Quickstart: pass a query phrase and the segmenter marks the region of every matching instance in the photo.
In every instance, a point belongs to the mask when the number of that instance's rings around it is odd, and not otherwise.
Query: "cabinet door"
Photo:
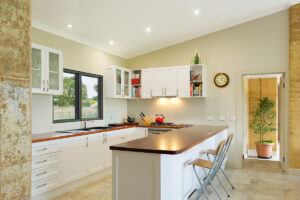
[[[45,70],[45,48],[42,46],[36,44],[32,44],[32,83],[31,81],[32,89],[32,93],[44,93],[46,89]]]
[[[58,50],[47,48],[46,51],[46,62],[47,60],[46,69],[46,92],[49,94],[57,95],[62,94],[63,90],[63,75],[62,56],[62,52]]]
[[[115,70],[115,78],[116,76],[115,82],[116,80],[115,85],[115,97],[122,98],[122,94],[123,88],[122,84],[123,82],[123,76],[122,69],[118,67],[116,67]]]
[[[86,154],[86,165],[88,174],[90,174],[99,171],[105,167],[105,155],[104,157],[105,149],[105,143],[104,145],[105,140],[102,133],[100,134],[93,134],[87,137],[88,141],[87,149]]]
[[[130,98],[131,96],[131,85],[130,81],[131,77],[131,72],[129,70],[125,70],[124,68],[123,73],[123,78],[124,76],[123,81],[124,79],[123,84],[123,97],[126,98]]]
[[[156,69],[151,71],[151,83],[152,95],[153,97],[164,96],[164,90],[162,89],[166,88],[164,86],[166,76],[165,78],[164,75],[164,70],[160,69]]]
[[[161,80],[165,81],[163,83],[164,96],[177,96],[177,69],[175,68],[167,68],[163,70],[163,77],[161,77]]]
[[[178,67],[177,70],[177,83],[178,97],[190,97],[190,66],[184,66],[182,67]]]
[[[111,146],[118,143],[118,139],[117,134],[118,136],[119,131],[113,131],[105,133],[106,140],[105,147],[104,155],[105,157],[105,167],[110,167],[112,164],[112,151],[108,148]]]
[[[135,138],[135,139],[139,139],[142,138],[147,137],[148,133],[148,129],[146,128],[136,128],[136,129],[135,133],[136,131]]]
[[[61,158],[62,162],[62,171],[63,181],[66,183],[77,179],[82,177],[86,175],[85,162],[85,156],[87,141],[87,137],[82,137],[78,136],[80,137],[69,138],[71,139],[65,139],[60,142],[62,142],[61,146],[62,146]]]
[[[142,86],[141,90],[142,94],[142,98],[151,98],[151,71],[146,70],[142,70],[141,81]]]

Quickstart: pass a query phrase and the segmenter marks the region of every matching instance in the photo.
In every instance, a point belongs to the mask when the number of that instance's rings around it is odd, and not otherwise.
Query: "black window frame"
[[[103,109],[104,111],[103,104],[103,77],[104,76],[90,73],[67,69],[63,69],[63,72],[66,73],[75,74],[75,119],[54,120],[54,109],[53,98],[52,101],[52,119],[53,123],[59,123],[74,122],[86,120],[86,121],[93,120],[103,120]],[[81,93],[82,89],[82,76],[92,77],[98,79],[98,117],[94,118],[83,118],[82,115]]]

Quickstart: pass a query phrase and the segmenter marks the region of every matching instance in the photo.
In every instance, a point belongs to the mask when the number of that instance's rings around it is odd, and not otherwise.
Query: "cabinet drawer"
[[[38,181],[33,181],[32,184],[32,194],[33,196],[51,189],[59,185],[60,180],[58,175],[53,175],[55,176],[51,176]]]
[[[32,168],[33,170],[39,168],[43,167],[56,163],[57,163],[61,160],[58,158],[60,158],[58,154],[53,154],[51,155],[43,156],[35,158],[32,159]]]
[[[52,176],[58,174],[60,172],[60,168],[58,163],[54,164],[47,166],[36,169],[32,171],[32,181],[34,181],[49,177],[50,176]]]
[[[60,150],[60,146],[58,142],[56,143],[52,142],[48,143],[50,142],[43,142],[41,143],[34,143],[32,147],[32,157],[34,157],[46,155],[52,153],[61,151]]]

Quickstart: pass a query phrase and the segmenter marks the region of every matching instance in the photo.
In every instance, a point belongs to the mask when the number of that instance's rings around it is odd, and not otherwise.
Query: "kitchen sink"
[[[77,134],[81,133],[92,132],[96,131],[103,130],[111,128],[112,127],[90,127],[88,128],[77,129],[62,131],[58,131],[56,132],[63,133]]]

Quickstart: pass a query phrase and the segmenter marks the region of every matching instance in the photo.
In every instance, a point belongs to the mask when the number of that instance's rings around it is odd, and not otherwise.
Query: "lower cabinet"
[[[145,137],[147,136],[148,128],[130,128],[119,130],[92,134],[84,136],[80,136],[58,140],[49,141],[49,142],[34,143],[32,147],[33,148],[32,169],[32,195],[33,197],[52,189],[105,169],[112,166],[112,151],[108,148],[113,145]]]
[[[86,161],[85,157],[86,153],[87,141],[87,137],[85,136],[77,136],[79,137],[75,137],[67,139],[63,139],[61,142],[62,149],[61,156],[62,168],[62,172],[63,182],[66,183],[77,179],[82,177],[86,175],[85,161]]]
[[[88,141],[86,151],[86,161],[87,173],[90,174],[94,173],[103,169],[106,167],[105,156],[106,158],[106,147],[104,134],[94,134],[87,136],[87,138]]]

